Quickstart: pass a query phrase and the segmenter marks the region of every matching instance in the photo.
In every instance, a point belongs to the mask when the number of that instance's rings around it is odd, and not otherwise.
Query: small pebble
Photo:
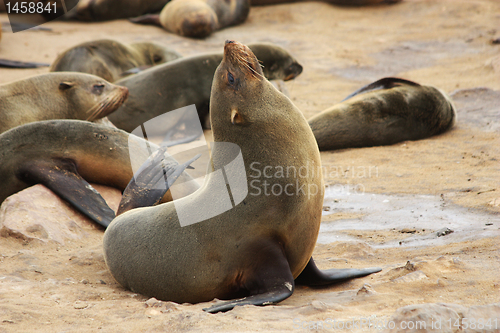
[[[440,237],[445,236],[454,232],[454,231],[448,228],[445,228],[438,230],[436,233],[437,236]]]
[[[84,302],[80,301],[76,301],[74,304],[74,308],[77,309],[84,309],[88,307],[88,304]]]

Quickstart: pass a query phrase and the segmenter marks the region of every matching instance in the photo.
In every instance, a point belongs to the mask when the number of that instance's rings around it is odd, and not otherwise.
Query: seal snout
[[[297,62],[293,62],[286,70],[285,74],[286,74],[284,81],[287,81],[293,79],[302,73],[303,69],[302,65],[301,65]]]
[[[257,77],[262,77],[263,74],[262,69],[256,57],[251,50],[247,46],[236,41],[227,40],[224,47],[224,60],[232,64],[233,66],[238,67],[244,72],[250,72],[252,76]]]

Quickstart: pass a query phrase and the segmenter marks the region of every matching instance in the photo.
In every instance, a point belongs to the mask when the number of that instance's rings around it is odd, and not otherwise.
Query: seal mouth
[[[105,117],[113,112],[119,108],[125,101],[128,98],[129,92],[128,88],[119,86],[116,86],[114,90],[106,97],[86,112],[91,114],[88,116],[87,121],[94,121],[101,118]]]
[[[263,72],[260,64],[258,60],[251,50],[247,46],[236,41],[226,40],[224,48],[224,61],[230,62],[233,66],[242,68],[243,71],[247,71],[254,77],[259,79],[263,79]]]

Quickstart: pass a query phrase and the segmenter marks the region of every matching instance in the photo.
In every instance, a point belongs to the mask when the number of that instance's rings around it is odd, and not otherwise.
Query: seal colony
[[[35,184],[43,184],[82,213],[105,228],[115,216],[104,200],[92,187],[89,183],[93,183],[111,186],[123,191],[134,175],[132,165],[140,166],[148,157],[145,140],[135,137],[129,141],[131,134],[109,127],[80,120],[54,120],[50,121],[41,121],[16,127],[0,135],[0,203],[13,194]],[[176,184],[176,190],[179,195],[188,195],[200,187],[186,172],[181,173]],[[163,198],[164,202],[173,200],[170,190]],[[174,164],[178,163],[167,154],[164,159]],[[159,148],[149,141],[149,146],[154,152]],[[130,152],[134,153],[131,160]]]
[[[220,53],[208,53],[180,59],[151,68],[132,76],[117,81],[116,84],[127,87],[131,93],[128,100],[113,114],[107,118],[116,126],[130,132],[143,123],[166,112],[190,105],[195,103],[203,127],[209,127],[208,120],[209,104],[211,87],[215,70],[224,56]],[[264,74],[268,80],[280,79],[285,80],[290,80],[302,73],[302,66],[284,49],[274,44],[268,43],[257,43],[249,45],[264,67]],[[172,119],[171,126],[175,125],[178,119]]]
[[[325,285],[378,272],[379,268],[318,271],[311,256],[318,235],[323,203],[323,181],[319,151],[310,127],[302,114],[287,97],[276,90],[264,77],[258,60],[249,48],[237,42],[227,41],[224,48],[224,56],[215,73],[210,101],[212,127],[215,143],[212,153],[212,170],[201,189],[187,197],[153,207],[133,209],[115,218],[105,232],[103,243],[105,261],[112,274],[121,285],[135,292],[169,301],[196,303],[214,299],[230,299],[205,310],[209,312],[227,311],[238,305],[252,304],[259,305],[274,304],[287,298],[293,293],[295,282],[310,285]],[[251,182],[267,180],[280,187],[291,184],[317,190],[313,193],[284,196],[249,195],[243,190]],[[257,162],[266,165],[298,168],[307,165],[318,172],[310,172],[304,177],[297,177],[291,174],[285,177],[269,179],[249,173],[250,165]],[[228,195],[226,181],[230,184],[234,204],[227,211],[211,216],[204,216],[207,208],[221,208],[223,198]],[[198,221],[182,227],[179,213],[187,211],[187,218]],[[245,168],[243,181],[235,184],[234,179],[241,175],[238,165]],[[238,147],[237,153],[228,149],[227,145]],[[236,163],[238,155],[242,157],[241,164]]]
[[[43,74],[6,84],[0,86],[0,133],[17,126],[31,122],[53,119],[76,119],[92,121],[105,117],[122,105],[128,96],[128,88],[112,84],[97,76],[82,73],[63,72]]]
[[[55,72],[67,71],[88,73],[101,77],[110,82],[114,82],[122,77],[123,73],[131,69],[141,67],[149,67],[175,60],[182,57],[179,53],[166,47],[161,44],[150,42],[139,42],[126,45],[114,40],[104,39],[82,43],[67,50],[58,56],[51,66],[50,71]]]
[[[436,88],[429,86],[423,86],[411,81],[395,78],[383,78],[353,93],[342,102],[312,117],[308,121],[316,139],[320,150],[331,150],[349,148],[388,145],[407,140],[418,140],[442,133],[450,129],[456,123],[456,113],[454,105],[447,94]]]

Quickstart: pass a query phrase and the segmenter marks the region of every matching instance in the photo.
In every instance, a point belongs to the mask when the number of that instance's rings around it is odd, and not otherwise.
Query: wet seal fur
[[[456,121],[456,113],[455,108],[449,96],[439,89],[429,86],[423,86],[414,82],[397,78],[383,78],[353,93],[342,102],[312,117],[308,121],[318,143],[320,150],[331,150],[349,148],[389,145],[408,140],[418,140],[442,133],[453,127]]]
[[[73,120],[54,120],[31,123],[16,127],[0,135],[0,203],[13,194],[35,184],[43,184],[95,222],[106,227],[114,217],[114,213],[89,183],[93,183],[111,186],[123,191],[133,176],[132,162],[138,165],[148,158],[145,141],[139,138],[129,142],[130,134],[121,130],[85,121]],[[200,186],[186,173],[182,173],[176,183],[178,195],[186,195],[195,191]],[[171,192],[167,192],[163,198],[164,202],[172,200]],[[159,148],[149,141],[149,145],[152,150]],[[134,151],[133,162],[130,158],[130,151]],[[176,163],[173,159],[167,156],[167,160]]]
[[[88,73],[101,77],[110,82],[113,82],[121,78],[123,73],[131,69],[146,66],[150,67],[156,65],[168,62],[182,57],[179,53],[160,44],[151,42],[139,42],[126,45],[114,40],[102,39],[83,43],[75,46],[67,50],[58,56],[51,66],[50,71],[55,72],[67,71]]]
[[[53,119],[76,119],[93,121],[105,117],[121,106],[128,96],[128,88],[112,84],[97,76],[82,73],[63,72],[59,73],[51,73],[39,75],[6,84],[0,86],[0,133],[17,126],[31,122]]]
[[[106,230],[103,241],[105,261],[111,273],[121,285],[132,291],[167,301],[197,303],[211,300],[215,298],[234,300],[219,303],[205,310],[209,312],[227,311],[238,305],[252,304],[261,305],[274,304],[292,295],[295,282],[310,285],[324,285],[370,274],[381,269],[341,270],[318,271],[311,256],[318,235],[322,212],[323,196],[323,181],[319,151],[310,127],[302,114],[287,97],[276,90],[264,77],[259,63],[249,47],[229,40],[225,46],[224,58],[215,73],[210,103],[212,127],[215,143],[212,153],[212,170],[201,189],[187,197],[153,207],[133,209],[117,217]],[[217,146],[222,143],[231,143],[240,147],[245,171],[244,184],[249,185],[250,181],[270,181],[280,186],[293,185],[318,188],[318,192],[306,194],[267,196],[263,192],[240,197],[242,201],[223,213],[194,224],[181,227],[178,212],[182,209],[194,215],[203,213],[205,207],[220,205],[223,193],[228,193],[225,181],[214,171],[224,168],[229,178],[235,175],[229,164],[235,158],[232,152]],[[251,173],[251,165],[257,162],[264,166],[301,167],[308,166],[312,169],[303,178],[292,175],[271,179]],[[233,198],[242,194],[238,189],[231,187]]]
[[[250,0],[227,0],[223,1],[217,0],[172,0],[163,9],[159,15],[147,15],[130,20],[135,23],[146,24],[152,24],[163,27],[167,31],[183,36],[188,37],[203,38],[208,36],[215,31],[230,26],[239,24],[245,21],[248,16],[250,9]]]
[[[214,74],[223,57],[222,53],[208,53],[180,59],[148,69],[133,76],[118,80],[116,84],[127,87],[131,93],[128,100],[113,114],[108,117],[115,126],[130,132],[143,123],[166,112],[190,105],[195,104],[202,124],[205,128],[209,127],[208,117],[211,88]],[[252,51],[262,63],[264,74],[268,80],[280,79],[289,81],[302,73],[302,67],[291,54],[278,45],[267,43],[256,43],[248,45]],[[177,123],[177,119],[172,119],[171,123],[173,127]]]

